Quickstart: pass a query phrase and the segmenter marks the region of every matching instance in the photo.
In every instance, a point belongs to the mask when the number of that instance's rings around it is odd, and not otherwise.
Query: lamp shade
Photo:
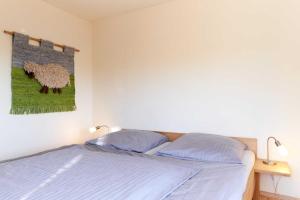
[[[90,127],[89,130],[90,133],[95,133],[97,130],[97,128],[95,127]]]
[[[284,145],[280,145],[279,147],[278,145],[278,152],[279,152],[281,156],[287,156],[288,154],[288,152]]]

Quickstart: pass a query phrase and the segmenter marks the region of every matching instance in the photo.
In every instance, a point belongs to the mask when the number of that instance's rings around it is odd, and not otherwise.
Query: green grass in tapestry
[[[68,86],[62,89],[62,94],[54,94],[50,88],[48,94],[42,94],[38,91],[41,89],[41,85],[35,79],[31,79],[27,76],[22,68],[13,67],[12,70],[12,105],[11,114],[26,114],[37,113],[58,112],[71,111],[75,110],[75,96],[74,77],[72,74],[70,78],[71,82],[71,86]]]

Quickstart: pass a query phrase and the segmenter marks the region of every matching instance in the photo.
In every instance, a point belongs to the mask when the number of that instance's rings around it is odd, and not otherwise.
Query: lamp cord
[[[271,177],[273,184],[274,189],[274,193],[277,194],[278,190],[279,183],[281,178],[280,175],[277,180],[276,182],[275,177],[274,175],[271,175]]]

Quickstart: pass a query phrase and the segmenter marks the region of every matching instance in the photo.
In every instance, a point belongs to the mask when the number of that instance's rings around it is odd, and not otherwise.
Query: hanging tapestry
[[[11,114],[28,114],[41,113],[58,112],[73,111],[76,109],[75,100],[74,69],[74,48],[65,47],[62,52],[54,49],[54,43],[42,39],[39,46],[29,44],[29,36],[18,33],[15,33],[13,37],[12,60],[12,101]]]

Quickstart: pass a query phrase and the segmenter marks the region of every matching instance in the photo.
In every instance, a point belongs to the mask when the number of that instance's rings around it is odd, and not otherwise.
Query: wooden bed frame
[[[246,189],[244,192],[242,200],[252,200],[254,196],[255,187],[256,181],[254,170],[253,168],[249,176]],[[253,151],[256,157],[257,155],[257,139],[253,138],[234,137],[230,137],[237,140],[247,145],[249,150]],[[177,139],[183,135],[185,133],[166,132],[156,131],[154,131],[166,136],[171,141],[173,141]]]

